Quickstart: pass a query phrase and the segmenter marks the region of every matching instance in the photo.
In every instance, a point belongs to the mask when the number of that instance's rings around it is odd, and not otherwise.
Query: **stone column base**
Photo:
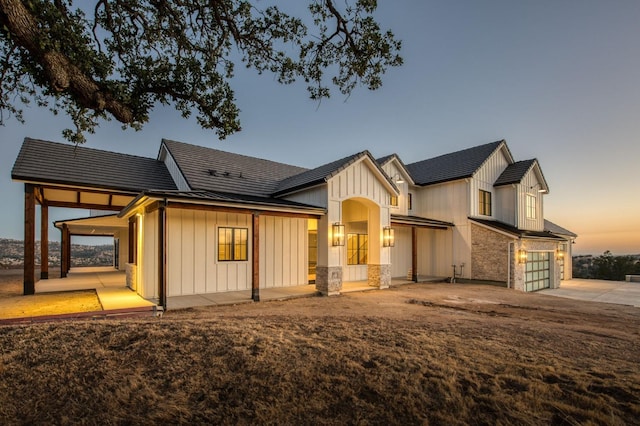
[[[342,288],[342,266],[316,266],[316,288],[322,295],[329,296],[339,295]]]
[[[391,264],[368,264],[368,285],[382,289],[389,288],[391,281]]]

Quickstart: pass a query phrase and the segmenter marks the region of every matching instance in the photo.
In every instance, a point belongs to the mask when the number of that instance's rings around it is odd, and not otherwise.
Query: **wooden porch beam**
[[[35,187],[31,184],[25,184],[24,191],[25,195],[24,214],[24,264],[23,295],[31,295],[35,294]]]
[[[159,301],[164,310],[167,310],[167,278],[166,274],[167,268],[167,260],[166,255],[167,251],[166,232],[166,209],[163,202],[158,209],[158,283]]]
[[[255,212],[252,215],[252,276],[252,300],[255,302],[259,302],[260,298],[259,293],[259,284],[260,278],[259,269],[259,220],[260,214]]]
[[[44,202],[41,206],[41,236],[40,240],[41,248],[41,279],[48,279],[49,264],[48,257],[48,206]]]
[[[72,202],[52,201],[47,201],[47,204],[51,207],[77,208],[86,209],[118,211],[122,210],[126,206],[118,206],[103,204],[77,203]]]
[[[61,278],[67,277],[67,257],[66,252],[67,254],[68,236],[68,225],[64,222],[61,229],[61,254],[60,252],[61,259],[60,268],[61,266],[60,274]]]

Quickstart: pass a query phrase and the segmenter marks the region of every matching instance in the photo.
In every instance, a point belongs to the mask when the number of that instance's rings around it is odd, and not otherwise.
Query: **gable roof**
[[[11,175],[12,179],[22,181],[69,185],[136,192],[148,189],[175,190],[175,185],[164,163],[155,159],[54,142],[25,138],[23,144],[13,167]]]
[[[273,195],[278,196],[294,192],[320,184],[327,182],[332,177],[362,158],[369,158],[372,164],[381,174],[390,186],[397,190],[395,186],[370,153],[366,150],[303,172],[285,179],[279,184]]]
[[[552,222],[546,219],[544,219],[544,230],[551,233],[559,235],[567,236],[571,237],[576,238],[578,235]]]
[[[305,171],[308,169],[282,163],[185,143],[163,139],[162,144],[172,156],[191,189],[258,196],[269,196],[276,190],[280,181],[288,177]]]
[[[498,178],[494,184],[494,186],[500,186],[520,183],[529,171],[535,168],[537,171],[538,177],[540,181],[540,188],[544,190],[544,192],[549,192],[548,186],[538,162],[536,158],[528,160],[519,161],[509,165]]]
[[[376,161],[380,167],[381,167],[390,162],[395,161],[399,165],[402,170],[404,175],[406,175],[407,179],[409,180],[410,184],[415,184],[415,183],[411,174],[408,170],[406,166],[397,154],[394,153],[377,159]],[[393,180],[393,176],[389,177]]]
[[[406,167],[412,176],[416,184],[422,186],[439,183],[471,177],[497,149],[504,147],[511,162],[513,160],[504,140],[494,142],[443,155],[433,158],[409,164]]]

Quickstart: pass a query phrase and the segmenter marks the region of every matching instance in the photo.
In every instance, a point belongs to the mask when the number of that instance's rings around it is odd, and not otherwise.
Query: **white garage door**
[[[528,252],[527,255],[526,271],[525,276],[525,291],[534,291],[551,287],[550,286],[550,257],[551,252]]]

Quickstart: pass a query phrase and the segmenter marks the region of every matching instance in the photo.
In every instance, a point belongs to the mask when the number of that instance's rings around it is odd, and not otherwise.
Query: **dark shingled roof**
[[[499,221],[470,217],[469,219],[473,221],[495,229],[510,233],[517,237],[524,238],[542,238],[559,240],[564,239],[550,232],[546,231],[536,231],[522,230],[513,226]]]
[[[376,160],[377,163],[382,166],[393,158],[397,158],[399,161],[399,157],[394,153],[377,159]]]
[[[270,196],[276,189],[280,181],[290,176],[299,174],[307,169],[273,161],[217,150],[212,148],[204,147],[163,139],[163,143],[173,157],[192,190],[203,190],[226,193],[259,196]]]
[[[504,140],[494,142],[443,155],[433,158],[409,164],[406,167],[417,185],[427,185],[471,177],[498,147],[505,143]]]
[[[378,164],[368,151],[363,151],[306,171],[283,180],[279,185],[273,195],[277,196],[292,192],[326,182],[331,177],[338,173],[364,156],[368,156],[379,169],[382,174],[386,176]]]
[[[137,192],[147,189],[175,190],[176,187],[168,171],[163,163],[155,159],[124,154],[84,147],[40,140],[25,138],[24,142],[12,169],[12,179],[16,180],[69,185],[86,186],[96,188]]]
[[[550,221],[545,219],[544,222],[544,227],[545,231],[560,235],[574,237],[572,238],[576,238],[578,235]]]
[[[498,186],[511,184],[518,183],[523,179],[526,174],[537,161],[536,159],[529,160],[519,161],[509,165],[502,173],[498,178],[494,184],[494,186]]]

